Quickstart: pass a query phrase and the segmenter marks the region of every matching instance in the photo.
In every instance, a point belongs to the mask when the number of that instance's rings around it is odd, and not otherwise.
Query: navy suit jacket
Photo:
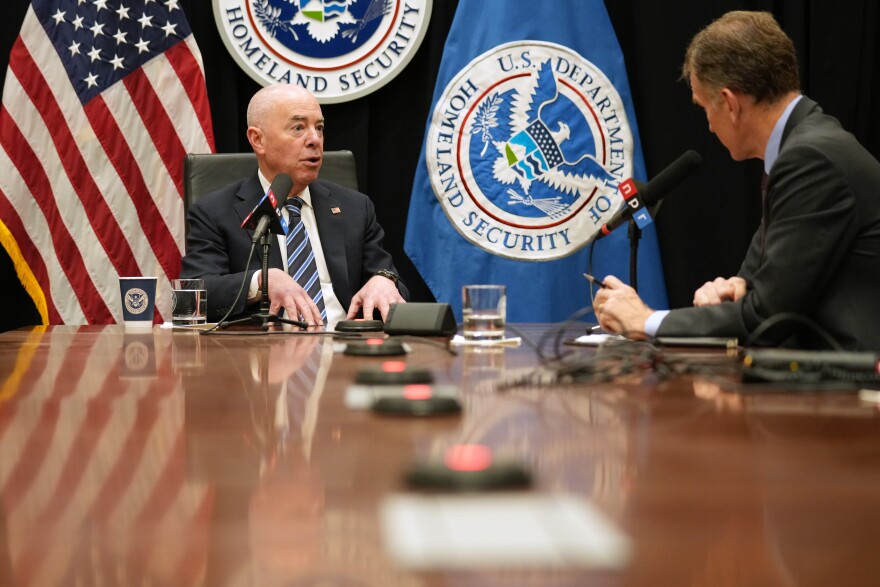
[[[805,97],[797,104],[784,129],[779,156],[769,173],[762,224],[755,235],[739,273],[747,282],[747,293],[742,299],[711,307],[674,309],[661,323],[657,336],[734,336],[744,340],[765,320],[781,313],[797,313],[812,320],[850,350],[880,350],[880,172],[880,165],[835,118],[825,115],[815,102]],[[771,331],[764,342],[826,349],[829,343],[802,327],[797,338],[791,322]]]
[[[205,279],[208,298],[208,321],[218,321],[235,302],[231,318],[253,311],[258,307],[247,308],[245,300],[252,273],[260,269],[262,252],[259,242],[249,265],[245,266],[251,245],[252,231],[241,228],[241,224],[265,193],[255,171],[251,177],[235,182],[201,198],[192,204],[187,213],[188,232],[181,273],[182,278],[201,278]],[[382,246],[384,232],[377,220],[373,203],[366,195],[331,182],[317,180],[309,186],[319,237],[335,294],[345,310],[349,308],[353,296],[381,268],[397,273],[390,255]],[[272,238],[270,247],[269,268],[284,268],[277,238]],[[405,300],[409,293],[402,281],[397,286]],[[235,300],[243,280],[248,280],[240,300]]]

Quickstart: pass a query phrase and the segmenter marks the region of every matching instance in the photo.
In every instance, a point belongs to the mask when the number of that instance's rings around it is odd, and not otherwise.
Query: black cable
[[[775,314],[761,322],[749,335],[744,344],[745,347],[749,347],[757,343],[761,336],[771,328],[785,322],[794,322],[807,327],[822,338],[832,350],[841,351],[845,350],[836,339],[821,326],[813,320],[803,315],[792,312],[783,312]]]
[[[654,340],[640,341],[625,339],[614,339],[598,345],[592,354],[570,353],[516,378],[502,382],[498,388],[505,390],[525,386],[558,386],[567,384],[608,383],[622,376],[637,374],[653,375],[662,380],[685,374],[714,375],[731,375],[738,372],[740,363],[729,355],[719,356],[682,357],[677,353],[668,353],[667,349]]]
[[[539,343],[537,344],[527,336],[520,330],[515,326],[515,325],[507,323],[506,328],[519,337],[527,346],[533,350],[542,362],[545,360],[541,351]]]
[[[592,312],[592,306],[585,306],[573,313],[552,330],[547,330],[538,341],[538,345],[535,349],[542,363],[547,363],[553,361],[558,360],[562,357],[561,350],[562,338],[566,331],[575,323],[579,322],[580,319]],[[548,357],[544,351],[548,338],[554,336],[553,354]]]
[[[245,289],[245,286],[248,282],[248,276],[249,272],[245,269],[243,276],[241,286],[233,302],[230,306],[225,315],[213,326],[207,330],[199,331],[202,334],[208,334],[213,332],[216,330],[228,319],[236,305],[240,299]],[[256,242],[252,242],[248,257],[245,264],[245,267],[249,267],[256,248]]]
[[[342,332],[322,330],[307,331],[290,329],[292,330],[270,330],[266,331],[242,330],[234,330],[200,331],[200,334],[206,334],[212,336],[273,336],[317,336],[332,337],[333,339],[352,340],[362,340],[363,336],[359,333]]]
[[[596,240],[590,241],[587,263],[587,274],[593,275],[593,256]],[[594,290],[594,285],[591,280],[588,287],[590,298],[590,307],[593,307],[595,293]]]

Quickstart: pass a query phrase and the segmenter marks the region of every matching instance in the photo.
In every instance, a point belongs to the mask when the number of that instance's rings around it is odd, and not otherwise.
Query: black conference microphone
[[[249,228],[254,230],[252,240],[254,244],[263,237],[267,229],[276,234],[287,234],[288,230],[286,222],[280,212],[293,186],[293,182],[289,175],[280,172],[274,179],[265,195],[242,223],[241,228]]]
[[[631,178],[620,183],[618,189],[624,198],[625,204],[596,234],[596,240],[606,236],[622,224],[628,221],[631,217],[635,219],[639,228],[644,228],[651,220],[646,207],[656,204],[673,188],[700,166],[702,162],[701,156],[694,150],[689,150],[682,155],[658,174],[647,185]]]

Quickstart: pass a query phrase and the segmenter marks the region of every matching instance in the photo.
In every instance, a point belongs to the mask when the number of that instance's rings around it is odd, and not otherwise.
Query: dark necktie
[[[313,249],[310,244],[307,232],[301,218],[301,209],[303,202],[302,198],[296,197],[287,200],[286,207],[289,214],[289,231],[287,237],[288,271],[290,274],[313,299],[321,313],[322,320],[326,323],[326,311]]]

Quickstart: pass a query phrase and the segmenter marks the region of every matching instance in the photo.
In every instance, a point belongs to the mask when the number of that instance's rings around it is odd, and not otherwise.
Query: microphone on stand
[[[287,234],[288,226],[281,212],[287,198],[293,186],[293,182],[289,175],[280,172],[273,180],[267,192],[260,201],[244,220],[241,227],[253,229],[252,243],[256,243],[261,239],[267,230],[275,234]]]
[[[666,196],[668,192],[694,171],[702,162],[701,156],[694,150],[689,150],[664,169],[647,184],[631,178],[620,183],[618,189],[624,198],[625,204],[596,234],[595,241],[609,234],[618,227],[633,218],[639,228],[643,228],[652,221],[647,208],[659,202]]]

